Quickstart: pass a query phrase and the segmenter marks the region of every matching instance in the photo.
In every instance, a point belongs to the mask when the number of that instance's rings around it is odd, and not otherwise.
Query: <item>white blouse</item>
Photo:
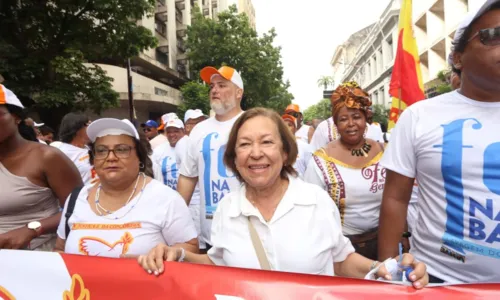
[[[278,271],[334,276],[334,263],[344,261],[354,250],[349,240],[343,236],[340,223],[339,212],[327,193],[317,186],[305,182],[300,179],[289,176],[290,183],[270,222],[266,222],[258,210],[246,198],[246,189],[243,184],[240,189],[226,195],[220,203],[214,216],[212,228],[212,240],[213,246],[208,253],[211,260],[217,265],[256,269],[260,269],[260,265],[250,237],[247,218],[249,217],[259,236],[272,269]]]

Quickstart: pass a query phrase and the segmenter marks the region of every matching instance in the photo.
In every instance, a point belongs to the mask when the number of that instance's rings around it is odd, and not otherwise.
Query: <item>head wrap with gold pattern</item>
[[[336,90],[333,93],[331,97],[332,113],[334,117],[342,107],[346,107],[355,109],[359,109],[366,112],[372,104],[370,99],[368,93],[361,89],[359,85],[353,81],[349,81],[351,82],[346,82],[338,86]]]

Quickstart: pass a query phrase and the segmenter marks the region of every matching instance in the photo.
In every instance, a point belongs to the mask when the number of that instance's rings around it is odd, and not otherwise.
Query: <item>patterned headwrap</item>
[[[362,110],[366,112],[370,107],[372,103],[369,97],[368,93],[361,89],[359,85],[353,81],[349,81],[351,82],[346,82],[338,86],[331,96],[332,112],[334,116],[336,115],[341,108],[345,106],[349,108],[358,109]]]

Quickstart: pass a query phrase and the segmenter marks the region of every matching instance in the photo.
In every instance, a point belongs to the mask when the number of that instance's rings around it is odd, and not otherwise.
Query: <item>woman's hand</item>
[[[410,280],[414,288],[420,289],[426,286],[429,282],[429,278],[428,274],[426,270],[426,265],[421,262],[416,262],[412,254],[404,253],[401,263],[401,266],[405,267],[409,266],[414,269],[409,275]],[[377,277],[381,277],[390,280],[392,279],[390,274],[383,264],[378,270],[376,274]],[[399,260],[399,256],[394,259]]]
[[[164,272],[164,261],[178,261],[181,256],[182,249],[178,248],[173,248],[168,246],[164,244],[159,244],[148,253],[148,255],[142,255],[138,257],[138,262],[149,274],[153,274],[157,276]]]
[[[31,241],[37,236],[35,230],[30,229],[26,226],[19,228],[15,229],[0,235],[0,249],[22,249],[28,246]]]

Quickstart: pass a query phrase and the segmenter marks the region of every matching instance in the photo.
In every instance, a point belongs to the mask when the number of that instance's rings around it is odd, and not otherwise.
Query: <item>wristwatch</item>
[[[34,221],[29,223],[28,222],[27,227],[30,229],[35,231],[36,232],[36,236],[39,237],[42,233],[42,226],[40,222],[38,221]]]

